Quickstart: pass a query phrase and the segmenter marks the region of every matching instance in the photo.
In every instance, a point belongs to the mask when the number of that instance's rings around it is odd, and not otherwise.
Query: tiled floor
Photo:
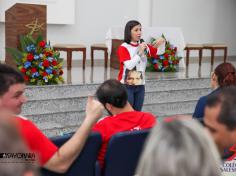
[[[86,65],[86,66],[85,70],[83,70],[81,65],[81,61],[74,61],[72,64],[73,66],[71,70],[67,70],[66,65],[64,68],[64,73],[65,83],[70,84],[83,84],[100,83],[104,81],[105,80],[112,78],[116,78],[118,74],[118,70],[109,67],[107,68],[104,67],[104,61],[102,60],[97,60],[94,65],[96,66],[92,67],[91,67],[89,61]],[[219,57],[215,58],[214,66],[212,68],[210,62],[210,58],[203,58],[202,66],[200,67],[199,68],[198,62],[198,58],[190,58],[190,63],[188,67],[186,68],[182,68],[177,72],[173,73],[151,72],[147,72],[146,75],[146,79],[174,79],[187,78],[206,77],[210,77],[210,75],[213,69],[218,65],[223,62],[223,58]],[[228,57],[227,62],[232,62],[236,68],[236,57]]]

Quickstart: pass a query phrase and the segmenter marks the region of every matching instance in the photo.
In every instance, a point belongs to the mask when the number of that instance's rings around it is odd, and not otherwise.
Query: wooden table
[[[224,63],[226,62],[227,56],[227,45],[223,44],[218,44],[214,43],[210,44],[209,43],[207,44],[203,44],[203,49],[206,49],[211,50],[211,65],[212,65],[214,64],[215,50],[223,50],[224,52]]]
[[[72,56],[72,52],[75,51],[82,52],[83,54],[83,69],[85,69],[86,55],[86,47],[84,45],[80,44],[56,44],[52,47],[56,50],[63,51],[67,52],[67,69],[71,69]]]
[[[99,44],[92,44],[91,47],[91,66],[94,66],[94,51],[96,50],[100,50],[104,51],[104,57],[105,63],[105,67],[107,67],[108,57],[108,49],[106,45],[101,43]]]
[[[185,51],[186,49],[186,66],[190,65],[189,64],[190,51],[193,50],[198,50],[199,52],[199,65],[201,66],[202,59],[202,55],[203,45],[199,44],[186,44]]]

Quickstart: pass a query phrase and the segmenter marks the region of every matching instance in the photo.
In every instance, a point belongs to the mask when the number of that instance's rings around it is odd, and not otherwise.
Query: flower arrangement
[[[155,57],[148,57],[148,61],[146,71],[153,72],[176,72],[178,68],[180,58],[181,60],[182,58],[177,56],[177,47],[174,46],[170,44],[170,42],[166,40],[165,36],[162,33],[162,38],[166,41],[165,50],[164,54],[160,55],[156,55]],[[155,39],[153,37],[151,40],[151,43],[154,43],[155,41]]]
[[[36,39],[33,38],[31,34],[29,34],[24,36],[20,36],[20,50],[13,48],[7,48],[7,52],[11,53],[16,62],[18,70],[24,75],[25,82],[31,85],[46,85],[63,83],[64,81],[62,76],[63,72],[62,67],[62,59],[58,57],[61,55],[58,51],[54,51],[54,49],[50,46],[50,42],[46,43],[43,39],[42,35],[40,33]]]

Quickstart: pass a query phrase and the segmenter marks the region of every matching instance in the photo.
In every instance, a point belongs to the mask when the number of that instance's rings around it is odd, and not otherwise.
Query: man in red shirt
[[[93,126],[101,115],[104,108],[103,108],[102,104],[90,97],[89,97],[87,102],[86,111],[86,116],[83,122],[80,127],[72,137],[62,147],[58,148],[30,121],[23,117],[17,116],[16,120],[19,127],[19,131],[23,139],[27,145],[30,151],[35,152],[39,159],[40,165],[45,168],[55,172],[62,173],[66,172],[67,170],[80,153]],[[26,86],[22,74],[10,67],[4,64],[0,64],[0,111],[8,111],[12,113],[17,114],[21,113],[21,109],[22,105],[26,102],[26,98],[23,94]]]
[[[111,137],[115,134],[119,132],[128,131],[140,130],[153,127],[155,125],[156,119],[152,114],[143,112],[134,111],[134,110],[127,100],[127,93],[126,89],[123,84],[116,80],[107,80],[97,89],[96,94],[97,98],[103,105],[107,111],[110,116],[106,117],[101,120],[93,127],[93,131],[101,133],[102,137],[102,145],[100,151],[98,155],[98,159],[102,168],[104,164],[104,157],[107,149],[107,145]]]

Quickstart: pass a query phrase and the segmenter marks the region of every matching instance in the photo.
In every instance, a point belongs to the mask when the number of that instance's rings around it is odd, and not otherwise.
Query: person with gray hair
[[[221,176],[220,166],[219,155],[215,146],[210,136],[203,128],[200,124],[194,120],[188,119],[182,119],[178,118],[168,122],[163,122],[154,127],[147,141],[143,152],[136,172],[137,176]]]
[[[12,115],[6,111],[1,110],[0,113],[0,175],[3,176],[39,176],[39,170],[37,158],[36,158],[34,153],[29,151],[23,140],[20,135],[19,132],[17,123]]]

